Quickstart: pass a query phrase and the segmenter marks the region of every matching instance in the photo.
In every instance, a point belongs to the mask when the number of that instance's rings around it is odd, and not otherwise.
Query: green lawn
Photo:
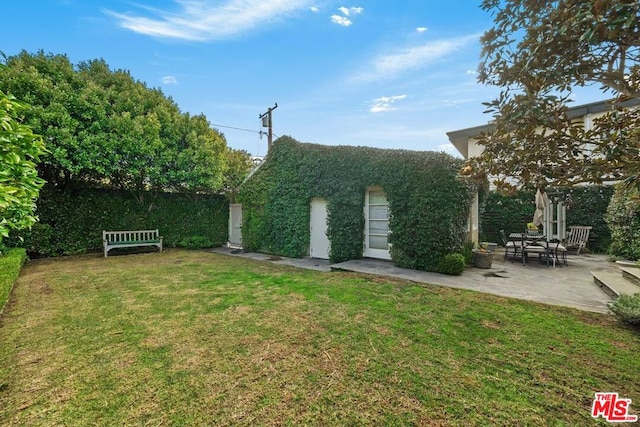
[[[183,425],[581,425],[597,424],[589,415],[595,391],[612,391],[632,400],[633,414],[640,408],[640,334],[617,323],[612,317],[470,292],[347,273],[322,273],[200,252],[171,250],[165,252],[103,258],[97,255],[33,261],[25,265],[0,322],[0,425],[148,425],[152,426]]]

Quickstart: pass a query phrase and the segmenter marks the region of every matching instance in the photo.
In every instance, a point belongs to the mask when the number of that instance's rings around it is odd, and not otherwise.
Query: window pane
[[[373,220],[369,222],[369,233],[372,234],[382,234],[387,235],[388,233],[388,221],[384,220]]]
[[[369,203],[372,204],[387,204],[387,201],[386,196],[384,192],[380,190],[369,191]]]
[[[387,220],[388,218],[388,207],[386,206],[370,206],[369,209],[369,218],[372,219],[378,219]]]
[[[388,250],[388,241],[387,236],[370,236],[369,239],[369,247],[372,249],[377,249]]]

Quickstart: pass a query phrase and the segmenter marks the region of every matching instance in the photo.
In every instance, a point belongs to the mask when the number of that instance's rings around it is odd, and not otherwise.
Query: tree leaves
[[[636,1],[613,0],[505,1],[485,0],[481,7],[494,15],[494,26],[481,39],[483,50],[478,81],[504,88],[498,98],[484,104],[493,118],[490,131],[483,133],[477,142],[485,148],[482,155],[466,162],[466,175],[478,178],[508,175],[512,177],[510,185],[529,186],[572,185],[583,182],[597,183],[625,178],[635,180],[640,176],[638,161],[638,132],[630,130],[640,129],[640,113],[638,109],[640,94],[640,3]],[[569,109],[573,87],[599,84],[615,98],[601,116],[591,115],[586,122],[578,122]]]
[[[33,213],[35,209],[35,202],[38,196],[40,188],[45,182],[37,176],[35,163],[41,155],[45,153],[44,144],[41,137],[34,134],[30,128],[20,123],[17,118],[21,112],[25,110],[26,106],[18,102],[12,97],[0,91],[0,243],[3,237],[7,237],[10,230],[21,230],[29,227],[38,220]]]
[[[230,156],[224,135],[212,128],[203,115],[193,116],[181,112],[176,104],[161,91],[136,80],[125,70],[111,70],[104,60],[85,61],[74,67],[65,55],[23,52],[7,59],[7,67],[0,72],[0,88],[32,104],[33,108],[24,114],[24,121],[43,137],[50,151],[38,166],[40,175],[52,184],[62,187],[78,184],[140,191],[148,189],[171,191],[202,192],[216,192],[222,189],[225,174],[229,169],[226,159]],[[232,173],[246,174],[251,166],[247,155],[246,162],[232,164],[241,170]]]

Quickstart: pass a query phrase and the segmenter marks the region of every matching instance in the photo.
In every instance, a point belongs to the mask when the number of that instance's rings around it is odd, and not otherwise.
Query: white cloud
[[[394,77],[406,71],[420,69],[459,50],[469,44],[478,41],[480,35],[472,35],[462,37],[429,42],[421,45],[399,49],[395,52],[378,56],[371,61],[366,67],[366,71],[359,74],[356,79],[362,81],[372,81]]]
[[[355,139],[366,141],[368,145],[373,141],[385,141],[389,143],[383,146],[397,147],[397,141],[402,140],[417,140],[422,144],[429,140],[442,141],[443,137],[449,129],[438,128],[432,125],[425,125],[420,122],[409,125],[404,125],[391,122],[377,121],[380,123],[372,123],[370,119],[366,126],[360,126],[352,132],[351,136]],[[426,149],[423,147],[417,146],[413,149]]]
[[[418,33],[422,33],[427,31],[429,29],[426,27],[420,27],[416,28],[416,30]]]
[[[348,8],[343,6],[338,8],[338,10],[344,14],[345,16],[349,16],[351,12],[352,13],[355,14],[359,14],[363,12],[364,9],[361,7],[350,7]]]
[[[318,7],[314,5],[315,6],[311,6],[310,9],[312,12],[317,13],[319,12],[319,8]]]
[[[342,6],[337,9],[344,15],[335,14],[331,16],[331,21],[336,24],[347,27],[351,25],[352,21],[348,17],[352,14],[358,14],[362,13],[364,9],[361,7],[348,7]]]
[[[178,82],[175,76],[171,76],[170,75],[166,76],[163,76],[161,79],[162,84],[168,85],[171,84],[177,84]]]
[[[458,153],[457,149],[450,143],[445,144],[441,145],[438,147],[440,151],[446,152],[451,154],[452,153]]]
[[[466,73],[468,75],[473,75],[477,74],[477,71],[473,70],[467,70]]]
[[[141,7],[146,12],[145,16],[128,13],[121,13],[104,9],[105,13],[117,19],[120,26],[129,30],[154,37],[201,41],[224,39],[240,35],[259,28],[269,23],[279,22],[307,8],[312,4],[310,0],[227,0],[213,3],[207,0],[174,0],[180,9],[174,12],[148,7]]]
[[[339,15],[332,15],[331,17],[331,21],[336,24],[347,27],[351,25],[352,23],[353,22],[346,17]]]
[[[371,108],[370,107],[370,112],[375,113],[394,110],[398,109],[392,106],[394,103],[399,100],[405,99],[408,95],[404,94],[403,95],[387,96],[380,97],[373,100],[373,104]]]

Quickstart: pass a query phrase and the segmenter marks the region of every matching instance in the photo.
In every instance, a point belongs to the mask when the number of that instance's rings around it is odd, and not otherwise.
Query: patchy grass
[[[157,253],[112,257],[85,256],[34,261],[25,266],[0,325],[0,424],[5,425],[467,425],[594,425],[589,413],[595,391],[614,391],[631,400],[634,413],[640,403],[640,339],[636,330],[623,327],[611,317],[470,292],[347,273],[322,273],[200,252],[172,250]]]
[[[10,294],[13,286],[19,274],[23,264],[27,258],[25,249],[19,248],[11,248],[0,253],[0,314],[1,314]]]

